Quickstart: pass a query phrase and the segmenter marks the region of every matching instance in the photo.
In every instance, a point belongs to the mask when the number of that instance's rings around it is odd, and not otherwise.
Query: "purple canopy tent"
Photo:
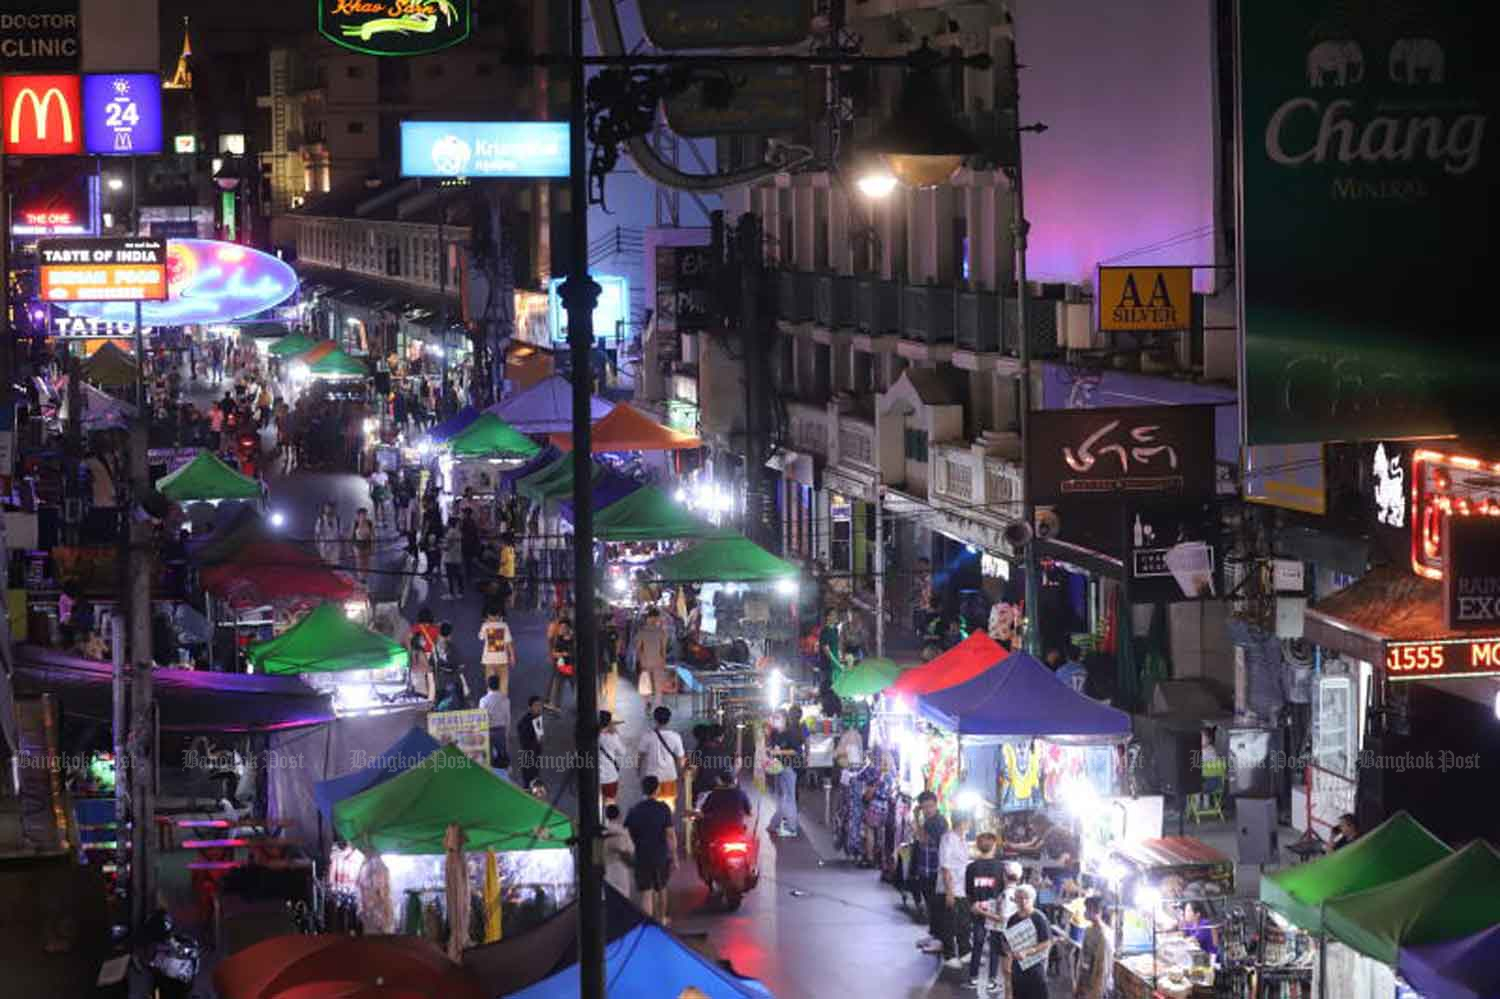
[[[1429,999],[1497,999],[1500,995],[1500,924],[1468,936],[1443,942],[1401,948],[1398,969],[1403,978],[1415,989]]]
[[[635,491],[643,485],[640,481],[624,476],[607,468],[594,482],[593,507],[595,511],[602,510]],[[569,524],[574,521],[574,505],[568,501],[561,501],[559,505],[560,514]]]
[[[520,432],[529,435],[570,432],[572,428],[572,384],[561,375],[553,375],[518,393],[509,397],[486,409]],[[591,421],[596,421],[607,415],[613,407],[609,402],[595,396],[590,399]]]
[[[995,666],[956,686],[919,696],[917,704],[918,713],[928,720],[961,736],[1108,737],[1121,738],[1132,732],[1129,715],[1076,692],[1033,656],[1018,651],[1007,656]]]

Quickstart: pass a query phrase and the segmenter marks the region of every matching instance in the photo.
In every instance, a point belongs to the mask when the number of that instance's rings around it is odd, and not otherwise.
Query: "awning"
[[[704,582],[772,582],[783,579],[794,580],[798,574],[797,567],[777,557],[751,540],[741,537],[705,540],[682,552],[655,561],[648,567],[653,574],[667,583]]]
[[[1005,659],[1010,653],[982,631],[975,631],[957,645],[922,666],[909,670],[893,685],[893,692],[914,695],[926,694],[964,683]]]
[[[1387,643],[1461,641],[1477,637],[1473,634],[1452,631],[1445,626],[1441,583],[1399,569],[1383,568],[1370,571],[1362,579],[1306,608],[1303,637],[1325,648],[1383,667],[1386,663]]]
[[[385,636],[360,626],[349,619],[339,604],[325,603],[316,608],[295,625],[277,637],[250,646],[246,651],[246,659],[254,669],[271,675],[334,672],[405,667],[408,661],[407,649]]]
[[[498,417],[486,412],[453,437],[448,443],[453,457],[461,459],[525,459],[535,456],[541,449],[535,442],[519,433]]]
[[[157,481],[156,487],[168,500],[177,503],[234,499],[253,500],[263,498],[261,483],[236,471],[208,451],[203,451],[187,464]]]
[[[325,353],[322,357],[308,363],[309,372],[312,377],[325,379],[342,378],[363,378],[368,376],[369,371],[365,363],[336,348]]]
[[[241,733],[293,728],[331,721],[334,716],[330,698],[311,689],[298,678],[160,668],[152,670],[154,693],[164,731]],[[84,659],[34,646],[17,646],[16,693],[25,696],[48,693],[57,696],[64,714],[88,718],[107,725],[111,717],[113,672],[111,664]]]
[[[568,433],[572,427],[572,385],[564,376],[552,375],[490,407],[487,411],[497,416],[523,433],[533,434]],[[597,421],[608,415],[612,408],[608,402],[596,396],[590,396],[591,420]]]
[[[1019,652],[1008,655],[1002,662],[959,685],[922,695],[918,700],[918,712],[929,721],[962,736],[983,737],[1021,736],[1095,738],[1123,738],[1129,736],[1132,728],[1129,714],[1080,694],[1030,654]]]
[[[647,486],[636,490],[595,515],[594,535],[597,540],[614,541],[646,541],[708,538],[733,536],[733,531],[716,527],[677,504],[657,486]]]

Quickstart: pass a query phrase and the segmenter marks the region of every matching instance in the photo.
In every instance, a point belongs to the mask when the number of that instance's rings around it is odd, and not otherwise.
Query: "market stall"
[[[523,390],[508,397],[484,411],[499,418],[524,434],[535,435],[570,432],[573,425],[572,412],[573,385],[561,375],[552,375]],[[595,395],[590,397],[591,420],[597,421],[608,415],[612,408],[611,404]]]
[[[299,675],[313,688],[329,691],[339,714],[371,710],[398,702],[408,690],[408,651],[390,638],[351,622],[343,605],[324,602],[279,636],[247,647],[246,659],[252,671],[272,675]]]
[[[191,461],[156,481],[156,489],[169,501],[184,506],[195,503],[215,505],[225,501],[264,502],[265,489],[262,483],[232,468],[212,453],[203,450]]]
[[[481,411],[469,404],[465,404],[458,412],[438,423],[425,433],[426,438],[435,443],[443,443],[450,440],[480,418]]]
[[[285,359],[293,358],[310,350],[317,345],[318,341],[300,332],[292,332],[278,339],[267,347],[267,352],[271,357]]]
[[[594,423],[591,432],[591,448],[593,453],[665,451],[691,450],[701,447],[703,442],[694,435],[675,430],[657,422],[627,403],[622,402],[615,405],[609,413]],[[572,450],[572,433],[568,431],[551,433],[551,442],[564,451]]]
[[[440,474],[444,476],[451,494],[460,495],[468,488],[481,495],[492,496],[499,492],[500,478],[506,466],[519,464],[536,456],[541,450],[540,446],[491,414],[484,413],[455,434],[446,444],[446,452],[439,461]]]
[[[442,747],[422,726],[413,725],[401,738],[362,767],[341,775],[317,782],[313,786],[313,796],[319,810],[327,821],[332,824],[334,806],[339,802],[352,797],[405,772],[420,763]]]
[[[607,945],[605,956],[606,996],[612,999],[653,996],[705,999],[769,999],[773,994],[757,981],[739,976],[723,966],[710,960],[654,921],[645,920],[640,925]],[[514,994],[514,999],[567,999],[579,995],[580,968],[575,962],[569,968]]]
[[[289,934],[265,939],[223,959],[213,973],[215,994],[222,999],[274,999],[290,997],[396,997],[403,999],[487,999],[487,995],[469,972],[426,941],[403,937],[363,937],[332,934]]]
[[[699,540],[734,536],[735,532],[715,526],[686,510],[658,486],[646,486],[632,492],[597,513],[594,520],[594,536],[597,540],[612,542],[651,542],[673,540]]]
[[[1330,899],[1323,907],[1324,928],[1331,938],[1323,963],[1327,999],[1342,999],[1390,993],[1394,974],[1400,971],[1402,949],[1463,939],[1488,930],[1500,923],[1500,851],[1484,840],[1476,841],[1406,876],[1378,887]]]
[[[450,954],[469,943],[471,896],[482,890],[485,927],[476,937],[499,939],[504,884],[544,895],[553,906],[563,904],[574,890],[572,855],[567,848],[574,831],[569,818],[487,768],[471,761],[457,746],[445,745],[403,773],[333,805],[334,826],[347,848],[336,850],[330,876],[336,888],[357,890],[367,933],[395,930],[399,905],[402,932],[419,932],[422,926],[446,923],[451,929]]]
[[[1234,861],[1196,838],[1170,837],[1117,843],[1112,850],[1113,869],[1107,879],[1109,892],[1118,908],[1115,984],[1120,999],[1151,999],[1155,996],[1213,999],[1221,951],[1239,948],[1224,931],[1226,907],[1234,892]]]
[[[82,363],[82,376],[84,380],[109,388],[127,388],[136,385],[139,372],[136,360],[111,341],[107,341]]]
[[[975,631],[957,645],[921,666],[906,671],[888,692],[892,695],[912,698],[952,687],[972,679],[1006,658],[1010,653],[982,631]]]
[[[369,369],[365,362],[353,357],[336,348],[324,352],[315,360],[308,361],[307,358],[318,351],[311,351],[302,359],[307,366],[308,376],[313,379],[332,380],[363,379],[369,376]]]
[[[1447,999],[1489,999],[1500,994],[1500,924],[1477,933],[1446,942],[1402,947],[1398,966],[1402,976],[1410,986],[1425,996]]]

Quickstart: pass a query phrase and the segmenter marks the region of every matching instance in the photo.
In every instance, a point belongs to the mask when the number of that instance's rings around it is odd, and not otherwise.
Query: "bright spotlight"
[[[778,595],[785,597],[791,597],[796,595],[798,589],[796,580],[788,578],[784,578],[777,581],[775,585],[775,590]]]
[[[285,525],[285,517],[283,513],[279,511],[274,511],[270,516],[270,522],[273,527],[280,528]]]
[[[882,199],[889,196],[898,184],[898,180],[893,174],[883,171],[877,171],[861,175],[856,182],[856,187],[863,196],[874,199]]]

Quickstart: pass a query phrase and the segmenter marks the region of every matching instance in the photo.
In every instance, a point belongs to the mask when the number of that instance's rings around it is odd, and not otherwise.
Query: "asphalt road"
[[[739,911],[731,914],[710,902],[691,862],[681,864],[672,884],[671,906],[675,930],[685,934],[706,934],[710,946],[742,973],[763,980],[780,999],[867,995],[895,999],[977,995],[966,987],[966,973],[940,970],[937,959],[916,951],[914,943],[926,933],[902,908],[899,894],[870,871],[859,870],[837,856],[822,821],[824,799],[817,791],[803,790],[804,835],[793,840],[773,840],[763,832],[774,804],[757,794],[762,878]],[[368,490],[357,476],[299,473],[271,482],[272,508],[285,514],[288,537],[309,538],[319,503],[334,501],[345,524],[351,521],[356,507],[368,504]],[[401,610],[410,621],[424,605],[454,626],[459,654],[473,691],[480,691],[479,641],[480,597],[473,593],[461,600],[440,600],[444,588],[434,581],[424,600],[417,592]],[[510,617],[519,657],[510,685],[513,717],[519,719],[530,695],[545,695],[549,667],[544,652],[545,616],[525,611]],[[628,678],[619,684],[616,714],[631,753],[645,730],[645,709]],[[561,716],[547,719],[546,749],[549,755],[564,756],[573,748],[574,703],[570,693]],[[576,815],[577,801],[565,771],[553,768],[543,774],[563,810]],[[398,569],[400,544],[382,535],[378,568]],[[692,749],[685,699],[674,720]],[[639,795],[628,775],[622,785],[623,804],[628,807]],[[398,577],[378,578],[375,589],[394,587]]]

